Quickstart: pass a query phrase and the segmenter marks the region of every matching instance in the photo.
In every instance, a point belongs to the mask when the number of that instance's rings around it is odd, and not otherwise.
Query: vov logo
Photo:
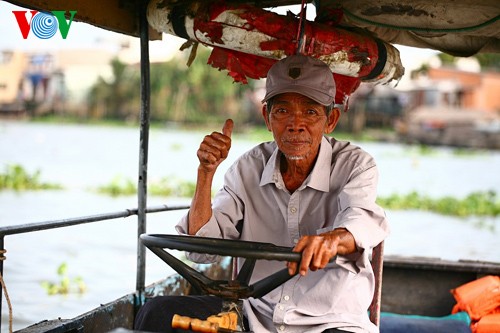
[[[69,10],[70,16],[69,21],[67,21],[65,15],[66,11],[51,11],[52,14],[39,12],[35,10],[30,10],[31,17],[28,22],[26,15],[29,12],[25,10],[23,11],[12,11],[16,19],[23,38],[27,39],[31,30],[35,36],[41,39],[48,39],[53,37],[59,29],[62,38],[66,39],[75,15],[78,12],[75,10]]]

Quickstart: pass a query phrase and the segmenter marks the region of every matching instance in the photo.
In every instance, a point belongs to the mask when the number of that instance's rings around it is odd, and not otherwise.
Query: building
[[[498,93],[500,90],[500,73],[494,72],[473,72],[465,71],[453,68],[429,68],[425,77],[420,77],[413,81],[413,84],[409,90],[410,105],[410,109],[422,106],[427,106],[440,107],[440,106],[471,110],[477,110],[496,113],[500,112],[500,97]]]
[[[27,62],[26,55],[20,52],[4,51],[0,53],[0,112],[5,115],[16,115],[24,112],[25,110],[22,83]]]
[[[404,121],[400,122],[396,128],[400,135],[410,142],[481,148],[500,148],[500,94],[500,73],[492,72],[473,72],[450,68],[429,68],[424,76],[420,76],[413,80],[411,86],[406,88],[404,92],[405,106],[405,114]]]
[[[108,78],[111,74],[110,62],[115,55],[111,52],[106,50],[92,49],[83,50],[75,49],[69,49],[50,52],[37,52],[3,51],[0,57],[0,115],[4,116],[15,115],[38,115],[50,113],[55,114],[80,114],[86,111],[86,98],[88,90],[96,81],[98,77]]]

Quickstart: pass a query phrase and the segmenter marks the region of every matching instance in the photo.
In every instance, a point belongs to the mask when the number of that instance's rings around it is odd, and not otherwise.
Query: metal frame
[[[160,212],[184,209],[188,209],[189,205],[174,206],[170,207],[166,205],[151,207],[147,207],[147,185],[149,138],[150,118],[150,70],[149,47],[149,27],[146,16],[148,0],[141,0],[139,3],[139,10],[140,58],[141,83],[140,92],[141,96],[140,127],[138,189],[137,197],[138,201],[138,208],[128,209],[123,211],[73,218],[34,223],[15,226],[0,227],[0,252],[0,273],[3,277],[3,267],[5,259],[4,238],[8,235],[18,234],[66,227],[96,222],[113,219],[128,217],[134,215],[138,215],[137,240],[137,264],[136,287],[136,305],[141,305],[144,299],[145,281],[146,250],[140,239],[140,235],[146,232],[146,217],[148,213]],[[1,326],[2,303],[2,293],[0,293],[0,324]]]
[[[93,215],[74,218],[55,220],[43,222],[33,223],[15,226],[0,227],[0,251],[5,250],[4,245],[5,236],[54,229],[98,222],[108,220],[129,217],[133,215],[138,215],[142,211],[138,208],[133,208],[115,212]],[[143,299],[142,294],[144,292],[145,263],[145,257],[137,258],[137,264],[138,268],[137,277],[136,290],[138,294],[138,300]],[[143,214],[162,212],[177,210],[188,209],[190,205],[180,205],[174,206],[160,205],[162,206],[146,207],[142,210]],[[3,253],[0,253],[0,272],[3,277],[3,272],[4,262],[6,258]],[[2,293],[0,293],[0,326],[1,324],[2,302]],[[140,240],[138,237],[138,244],[140,244]],[[138,280],[140,276],[143,280]]]
[[[138,191],[138,205],[139,209],[138,213],[137,258],[136,292],[139,300],[143,299],[142,295],[145,287],[145,257],[146,259],[145,247],[141,242],[139,236],[146,232],[147,223],[146,218],[147,194],[147,186],[149,138],[150,112],[150,74],[149,51],[149,35],[147,17],[147,0],[141,1],[139,18],[140,40],[140,49],[141,55],[140,59],[141,89],[140,135],[139,154]]]

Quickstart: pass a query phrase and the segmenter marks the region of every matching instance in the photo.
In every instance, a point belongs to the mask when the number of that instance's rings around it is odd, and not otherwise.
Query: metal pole
[[[3,290],[1,290],[0,293],[0,328],[1,330],[2,318],[2,305],[3,299],[2,294],[3,296]],[[2,276],[3,279],[3,263],[5,259],[4,252],[0,254],[0,273]],[[0,250],[4,251],[5,250],[4,245],[4,235],[1,235],[0,238]]]
[[[149,135],[150,101],[150,74],[149,51],[149,40],[147,16],[147,1],[145,0],[140,3],[139,27],[140,29],[140,41],[141,57],[140,61],[141,75],[141,102],[140,125],[140,138],[139,161],[138,184],[138,223],[137,256],[136,292],[138,297],[138,303],[142,304],[144,290],[145,288],[145,271],[146,251],[145,247],[140,241],[139,236],[146,232],[146,217],[147,195],[147,173],[148,157]]]

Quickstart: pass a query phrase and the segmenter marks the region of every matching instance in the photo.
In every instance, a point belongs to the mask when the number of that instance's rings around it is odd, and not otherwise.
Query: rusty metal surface
[[[132,328],[135,314],[134,303],[134,295],[130,294],[112,302],[108,303],[81,315],[73,319],[60,319],[44,321],[15,332],[18,333],[77,333],[96,333],[107,332],[113,329],[121,327],[126,328]]]

